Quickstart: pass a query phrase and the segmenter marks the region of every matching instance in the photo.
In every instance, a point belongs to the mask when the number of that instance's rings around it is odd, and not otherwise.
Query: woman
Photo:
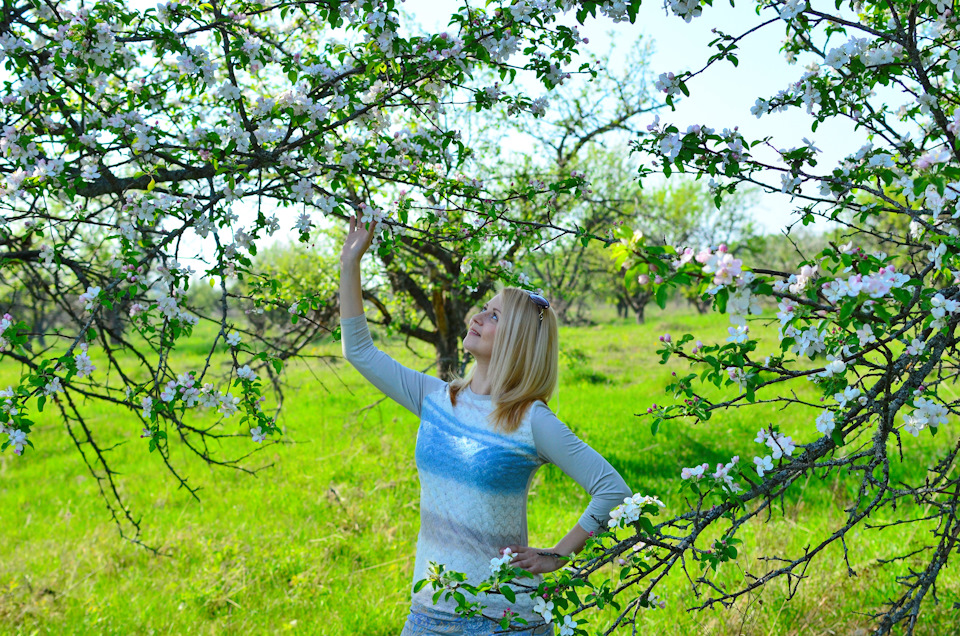
[[[463,346],[477,362],[465,378],[448,383],[400,365],[372,345],[362,306],[360,260],[372,242],[374,227],[365,228],[357,216],[351,220],[341,255],[340,301],[342,342],[345,357],[377,388],[421,418],[415,454],[421,485],[421,519],[413,581],[426,578],[430,562],[442,563],[447,569],[467,573],[469,582],[477,583],[491,575],[490,562],[508,548],[516,555],[510,564],[536,575],[556,570],[565,563],[559,557],[581,551],[590,533],[600,530],[612,509],[632,493],[608,462],[581,441],[545,406],[557,385],[558,348],[556,315],[545,298],[516,288],[505,288],[470,319]],[[547,462],[554,463],[590,493],[593,499],[579,521],[555,546],[546,549],[527,547],[526,498],[535,470]],[[455,601],[432,602],[433,590],[427,585],[412,597],[412,608],[401,636],[425,634],[490,634],[499,627],[486,618],[463,619],[455,614]],[[499,594],[481,598],[487,616],[502,617],[507,609],[540,627],[524,633],[541,634],[552,633],[533,610],[534,602],[529,595],[519,595],[512,604]]]

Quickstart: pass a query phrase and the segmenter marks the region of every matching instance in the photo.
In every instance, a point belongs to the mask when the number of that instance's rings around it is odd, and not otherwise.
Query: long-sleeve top
[[[430,562],[441,563],[449,570],[467,573],[469,583],[477,584],[491,575],[490,562],[507,545],[527,545],[527,496],[536,470],[545,463],[553,463],[592,495],[591,501],[578,522],[587,533],[604,529],[611,510],[632,493],[616,470],[601,456],[573,434],[540,400],[531,405],[517,430],[506,433],[495,428],[489,417],[494,408],[489,395],[477,395],[467,387],[458,393],[456,407],[451,402],[446,381],[406,368],[375,347],[363,315],[341,320],[343,356],[371,383],[421,419],[416,441],[415,458],[421,486],[420,525],[413,581],[426,578]],[[529,595],[518,595],[515,603],[509,603],[500,594],[478,599],[487,606],[486,614],[500,616],[508,607],[533,623],[540,619],[532,610],[534,602]],[[431,607],[434,590],[428,585],[413,596],[413,602]],[[439,601],[437,609],[454,613],[455,601]]]

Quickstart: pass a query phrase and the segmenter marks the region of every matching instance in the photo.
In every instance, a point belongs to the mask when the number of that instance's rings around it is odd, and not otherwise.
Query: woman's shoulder
[[[536,400],[531,405],[529,412],[529,416],[531,420],[550,420],[560,422],[559,418],[545,402],[541,400]]]
[[[533,402],[527,414],[526,419],[529,423],[531,429],[535,434],[546,431],[554,432],[567,427],[549,407],[545,402],[538,400]]]

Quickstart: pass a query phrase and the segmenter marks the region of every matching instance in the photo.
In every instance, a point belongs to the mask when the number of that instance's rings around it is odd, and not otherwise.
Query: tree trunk
[[[466,315],[470,308],[462,302],[453,299],[453,295],[447,295],[442,288],[438,287],[433,290],[431,298],[436,319],[435,323],[437,338],[435,342],[436,354],[436,365],[438,377],[443,380],[448,382],[459,376],[461,369],[461,355],[462,333],[466,320]]]

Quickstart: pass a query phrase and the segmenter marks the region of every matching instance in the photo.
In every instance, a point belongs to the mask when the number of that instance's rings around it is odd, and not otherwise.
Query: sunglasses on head
[[[539,310],[539,318],[542,323],[543,316],[543,310],[550,307],[549,301],[541,295],[525,290],[528,296],[533,303],[538,306]]]

